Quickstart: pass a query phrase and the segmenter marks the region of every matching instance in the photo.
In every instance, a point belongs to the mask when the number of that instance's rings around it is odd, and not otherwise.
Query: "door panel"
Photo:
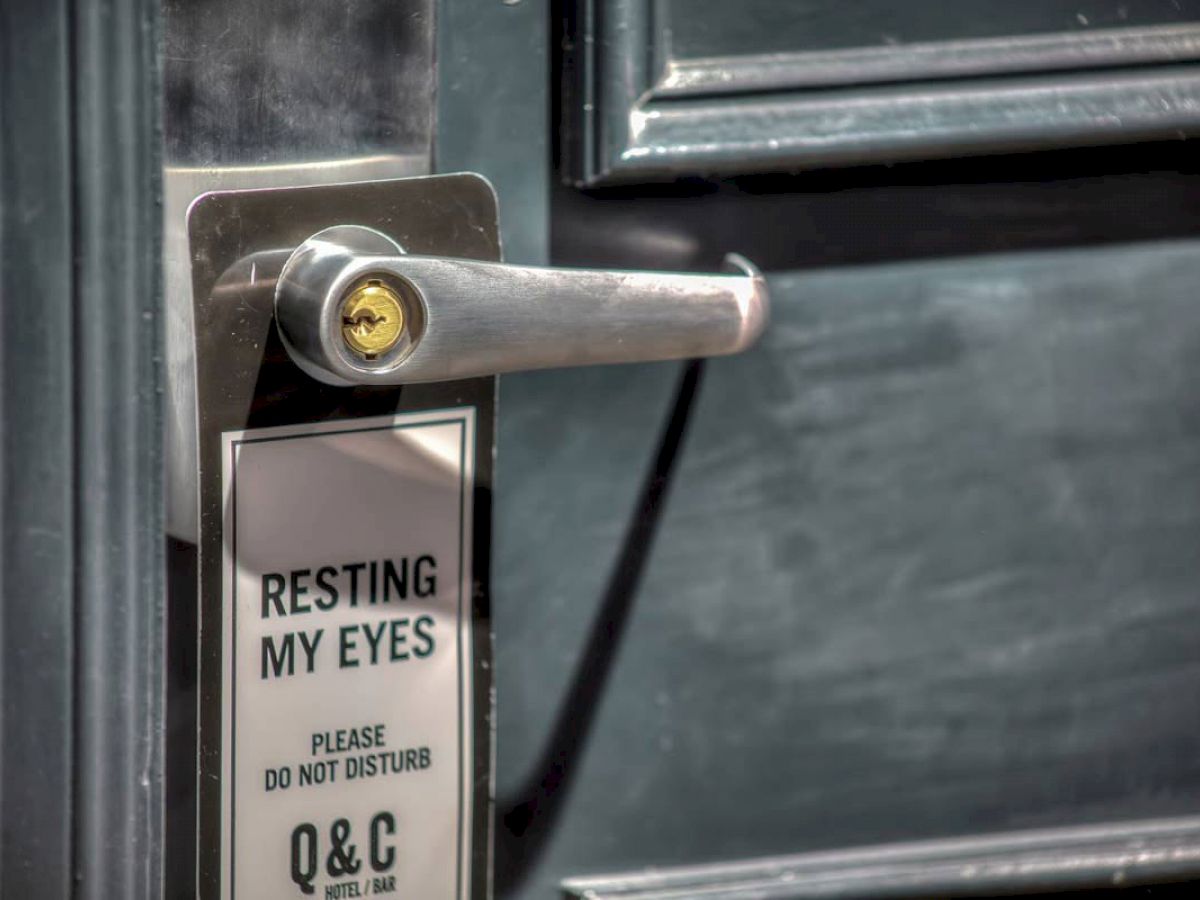
[[[881,48],[851,21],[821,33],[788,26],[800,4],[756,4],[737,9],[683,3],[563,3],[561,159],[551,210],[553,263],[704,270],[735,249],[771,269],[774,327],[750,355],[695,367],[661,366],[507,376],[502,380],[496,540],[497,677],[499,705],[497,894],[626,896],[717,888],[743,861],[778,854],[797,881],[763,896],[978,894],[981,885],[933,877],[944,847],[914,840],[979,837],[988,864],[1013,875],[997,889],[1022,892],[1187,877],[1196,826],[1191,606],[1195,434],[1189,422],[1197,211],[1194,156],[1188,143],[1068,150],[1077,144],[1151,138],[1118,105],[1150,103],[1177,127],[1193,89],[1159,92],[1149,81],[1194,77],[1182,60],[1192,25],[1166,25],[1149,40],[1083,22],[1051,28],[1054,8],[1006,10],[1007,19],[903,17],[919,44]],[[821,852],[882,842],[921,878],[846,882]],[[871,168],[827,168],[840,163],[1036,147],[1054,152]],[[1047,828],[1038,863],[1013,870],[1001,831],[1033,847]],[[1087,823],[1147,853],[1103,852]],[[806,116],[825,101],[834,126],[818,141]],[[882,130],[871,130],[845,110],[876,109]],[[903,153],[885,135],[893,125],[913,138]],[[865,873],[875,859],[868,850],[843,864]],[[704,175],[763,170],[774,174],[731,179]],[[1063,127],[1073,110],[1088,110],[1081,128]],[[1149,17],[1196,11],[1137,7]],[[1133,822],[1165,817],[1167,833]],[[1095,128],[1110,113],[1122,127]],[[1030,96],[1054,97],[1040,112]]]
[[[554,830],[519,896],[546,896],[559,873],[619,871],[922,838],[1188,814],[1200,801],[1197,736],[1194,596],[1200,443],[1194,418],[1197,244],[1180,243],[775,275],[773,327],[759,348],[739,358],[709,362],[685,405],[678,451],[658,472],[667,482],[658,506],[637,492],[652,471],[678,372],[667,366],[508,378],[501,436],[496,619],[501,710],[501,807],[534,849],[543,838],[510,794],[538,781],[514,760],[556,760],[541,736],[552,733],[564,747],[584,732],[561,796],[539,797]],[[623,637],[594,712],[546,686],[585,676],[578,665],[613,633]],[[641,576],[621,586],[631,539],[645,542]],[[554,427],[581,396],[593,415],[567,431]],[[500,854],[500,870],[529,856]]]

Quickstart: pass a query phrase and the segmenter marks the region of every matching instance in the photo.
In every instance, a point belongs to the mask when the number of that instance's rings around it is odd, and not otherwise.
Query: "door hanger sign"
[[[222,433],[223,596],[221,896],[243,900],[392,896],[414,900],[457,900],[470,894],[475,737],[473,730],[472,505],[475,451],[475,409],[461,408]]]

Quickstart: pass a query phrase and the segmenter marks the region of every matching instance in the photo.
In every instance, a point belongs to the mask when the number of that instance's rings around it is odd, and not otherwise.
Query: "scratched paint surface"
[[[621,647],[545,855],[513,896],[543,897],[562,876],[919,838],[1191,813],[1200,801],[1199,663],[1200,503],[1200,308],[1195,301],[1197,244],[1185,242],[773,276],[773,325],[755,351],[708,364]],[[555,686],[571,674],[607,583],[671,398],[678,369],[665,365],[520,376],[503,381],[496,534],[501,809],[537,757],[562,695]],[[554,426],[581,397],[589,399],[569,430]]]

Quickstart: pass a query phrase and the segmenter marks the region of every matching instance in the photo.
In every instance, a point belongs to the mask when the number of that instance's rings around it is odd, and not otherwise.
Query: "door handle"
[[[726,274],[711,275],[530,267],[447,257],[407,255],[390,237],[360,226],[336,226],[313,235],[290,255],[276,284],[275,313],[280,335],[293,360],[310,376],[333,385],[399,384],[460,379],[522,370],[727,355],[751,347],[769,320],[769,300],[765,280],[753,265],[737,254],[726,257]]]

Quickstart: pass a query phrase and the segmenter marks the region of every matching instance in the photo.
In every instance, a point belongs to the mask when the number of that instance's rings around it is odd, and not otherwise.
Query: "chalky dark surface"
[[[539,844],[536,813],[496,864],[511,896],[546,897],[563,876],[932,837],[1191,813],[1200,801],[1200,623],[1195,614],[1200,561],[1200,306],[1196,301],[1197,243],[1171,243],[774,275],[772,325],[759,348],[741,357],[709,362],[702,375],[653,544],[593,727],[559,795],[541,803],[557,824]],[[502,381],[494,556],[500,813],[530,779],[602,596],[672,398],[680,367],[670,364],[506,376]],[[528,878],[508,877],[524,854],[533,862]]]

